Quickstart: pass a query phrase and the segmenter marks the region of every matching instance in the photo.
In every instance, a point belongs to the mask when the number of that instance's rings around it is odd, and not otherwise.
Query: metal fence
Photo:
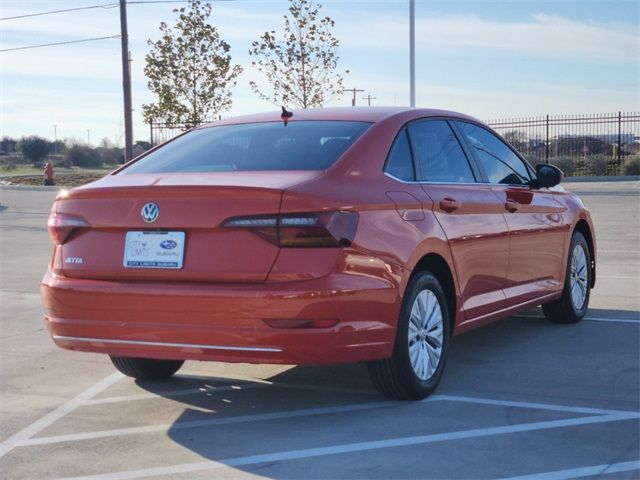
[[[490,120],[485,122],[503,136],[533,164],[542,163],[551,163],[561,168],[567,176],[637,174],[640,167],[640,112],[619,112],[608,114],[542,116],[536,117]],[[185,123],[151,123],[150,128],[151,145],[156,145],[170,139],[195,125]]]
[[[490,120],[485,122],[503,136],[533,164],[540,163],[550,163],[558,166],[569,176],[594,175],[619,175],[635,172],[640,165],[631,165],[640,163],[640,112],[618,112],[609,114],[544,116],[512,119]]]
[[[174,137],[195,126],[194,124],[182,122],[178,123],[173,123],[151,122],[150,125],[150,142],[152,146],[154,146],[169,140]]]

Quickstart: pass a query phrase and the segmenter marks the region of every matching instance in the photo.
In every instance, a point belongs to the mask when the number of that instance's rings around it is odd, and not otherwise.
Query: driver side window
[[[525,163],[514,153],[512,149],[496,136],[487,130],[473,124],[464,122],[457,121],[456,124],[466,138],[469,145],[475,152],[487,176],[490,183],[500,184],[521,185],[527,185],[531,179],[530,172]]]

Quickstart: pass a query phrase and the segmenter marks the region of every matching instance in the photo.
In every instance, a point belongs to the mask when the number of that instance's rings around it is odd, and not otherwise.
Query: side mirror
[[[532,182],[532,187],[537,188],[549,188],[558,185],[564,177],[564,173],[558,167],[547,164],[538,164],[536,167],[536,178]]]

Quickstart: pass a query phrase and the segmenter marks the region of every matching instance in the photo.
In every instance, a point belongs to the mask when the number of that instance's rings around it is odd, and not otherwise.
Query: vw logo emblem
[[[159,207],[155,203],[151,202],[144,205],[141,210],[141,216],[144,221],[148,223],[152,223],[156,221],[159,215]]]

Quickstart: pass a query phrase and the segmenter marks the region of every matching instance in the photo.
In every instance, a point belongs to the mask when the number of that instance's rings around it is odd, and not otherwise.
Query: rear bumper
[[[318,279],[274,284],[245,285],[189,283],[121,282],[74,279],[60,276],[48,271],[43,280],[41,288],[45,314],[45,323],[56,344],[66,349],[104,353],[121,356],[172,359],[189,359],[234,362],[298,364],[320,364],[363,361],[389,357],[392,352],[400,301],[396,283],[391,280],[362,275],[334,274]],[[298,320],[335,319],[339,322],[330,328],[271,328],[264,320]]]

